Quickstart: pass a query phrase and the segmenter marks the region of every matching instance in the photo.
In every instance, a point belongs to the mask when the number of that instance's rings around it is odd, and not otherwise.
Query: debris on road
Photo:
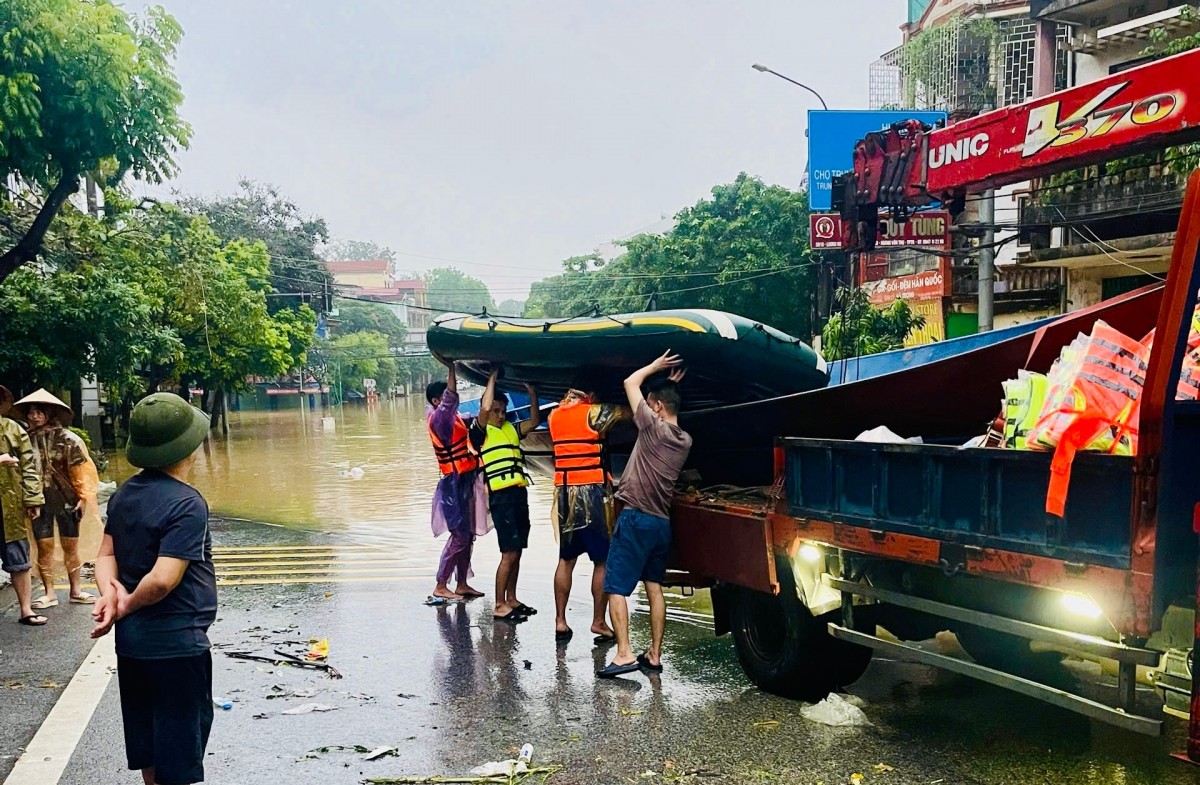
[[[327,638],[312,639],[310,647],[305,657],[308,661],[316,661],[323,662],[327,660],[329,656],[329,642]]]
[[[824,700],[817,704],[801,708],[800,712],[805,718],[818,723],[835,727],[845,727],[871,725],[870,721],[862,710],[836,693],[832,693]]]
[[[338,707],[317,703],[307,703],[280,712],[285,715],[295,715],[306,714],[316,712],[326,712],[336,710]]]
[[[341,679],[343,675],[332,666],[324,662],[308,661],[288,653],[276,650],[275,656],[270,656],[245,652],[239,652],[227,651],[223,652],[226,656],[234,658],[268,663],[278,666],[286,665],[309,668],[324,671],[332,678]]]
[[[274,685],[271,687],[272,693],[265,696],[266,699],[293,698],[299,698],[301,699],[314,697],[320,691],[316,689],[305,689],[289,691],[279,685]]]

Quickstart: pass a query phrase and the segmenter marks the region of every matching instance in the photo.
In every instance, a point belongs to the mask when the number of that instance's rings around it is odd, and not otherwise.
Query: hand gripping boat
[[[456,361],[467,379],[484,384],[493,365],[503,366],[500,388],[522,392],[524,383],[535,384],[542,402],[558,401],[570,386],[593,386],[602,401],[623,402],[622,382],[625,377],[668,350],[681,356],[689,372],[682,384],[685,410],[756,401],[825,387],[828,380],[825,360],[806,343],[766,325],[725,312],[697,309],[660,311],[563,319],[519,319],[486,315],[443,314],[428,329],[427,340],[432,355],[444,361]]]

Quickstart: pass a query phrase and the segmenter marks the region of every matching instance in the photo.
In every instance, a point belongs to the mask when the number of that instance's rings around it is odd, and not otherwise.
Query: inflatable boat
[[[683,383],[684,410],[751,402],[822,388],[828,381],[826,361],[809,345],[772,327],[728,313],[700,309],[659,311],[563,319],[519,319],[484,315],[444,314],[435,319],[426,336],[431,353],[442,361],[455,361],[467,380],[483,384],[494,365],[503,367],[500,387],[508,392],[523,390],[524,383],[536,384],[542,401],[558,401],[570,386],[589,386],[605,400],[624,400],[621,383],[628,374],[669,350],[682,357],[689,373]]]

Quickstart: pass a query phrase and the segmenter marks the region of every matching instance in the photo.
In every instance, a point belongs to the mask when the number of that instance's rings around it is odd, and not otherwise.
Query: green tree
[[[216,235],[226,242],[241,240],[262,242],[270,259],[271,285],[278,297],[272,298],[272,310],[309,304],[319,310],[324,310],[324,296],[332,290],[332,279],[318,250],[328,240],[328,231],[323,218],[304,214],[296,204],[283,196],[275,186],[261,184],[243,178],[239,183],[239,191],[233,195],[214,198],[186,197],[179,204],[189,212],[205,216]]]
[[[423,276],[427,286],[429,305],[439,312],[455,312],[478,313],[485,308],[490,312],[495,310],[495,303],[486,285],[480,280],[451,267],[443,267],[430,270]]]
[[[394,264],[396,255],[392,249],[369,241],[351,240],[333,240],[320,249],[322,257],[327,261],[352,260],[386,260]]]
[[[895,300],[885,308],[876,308],[869,303],[866,291],[860,288],[840,287],[834,295],[841,310],[830,318],[822,330],[822,353],[828,361],[868,355],[902,348],[905,340],[912,331],[924,327],[926,317],[915,315],[904,300]]]
[[[805,338],[812,335],[815,323],[815,279],[809,246],[807,193],[766,184],[743,173],[734,182],[713,188],[711,197],[677,213],[675,227],[666,236],[639,235],[622,242],[626,252],[610,263],[593,253],[564,260],[564,273],[533,284],[524,315],[536,318],[562,318],[586,313],[594,309],[610,314],[649,308],[711,308],[733,312]]]
[[[0,256],[0,282],[40,254],[50,226],[69,196],[78,190],[80,177],[88,173],[102,182],[117,183],[127,175],[156,184],[175,174],[174,154],[188,143],[191,131],[177,111],[183,96],[174,74],[175,51],[183,32],[175,20],[158,7],[139,17],[129,15],[112,3],[83,0],[4,0],[0,5],[0,165],[0,177],[18,177],[39,207]]]
[[[524,311],[526,301],[509,298],[499,303],[496,307],[496,313],[505,316],[517,317],[521,316]]]
[[[375,378],[379,392],[386,394],[395,385],[398,375],[396,361],[390,353],[387,336],[370,330],[338,336],[328,346],[329,360],[340,369],[342,383],[345,388],[365,393],[363,379]]]
[[[402,346],[407,330],[406,326],[389,307],[381,303],[373,303],[356,300],[338,299],[336,302],[338,307],[340,324],[338,331],[345,334],[370,331],[382,334],[386,337],[392,347]]]

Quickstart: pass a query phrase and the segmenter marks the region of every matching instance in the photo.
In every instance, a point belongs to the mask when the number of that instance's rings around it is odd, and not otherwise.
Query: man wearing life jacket
[[[430,407],[427,417],[427,426],[441,474],[433,500],[432,526],[435,537],[448,532],[449,538],[440,559],[433,598],[441,601],[484,596],[466,582],[471,574],[471,558],[475,536],[487,532],[486,496],[478,457],[469,444],[468,429],[458,412],[459,400],[455,367],[450,363],[447,382],[433,382],[426,387],[426,397]],[[457,582],[455,591],[448,589],[448,582],[453,575]]]
[[[536,389],[526,384],[531,403],[529,420],[514,424],[507,420],[508,397],[495,389],[499,367],[491,374],[480,403],[480,411],[470,430],[471,441],[478,451],[488,490],[490,512],[502,557],[496,572],[496,593],[494,620],[515,623],[523,621],[538,611],[517,599],[516,590],[522,552],[529,545],[530,521],[527,488],[529,482],[520,441],[539,426],[541,421]]]
[[[631,411],[625,407],[595,402],[594,385],[580,380],[566,394],[559,405],[549,416],[549,428],[553,445],[555,473],[554,517],[559,535],[560,559],[555,575],[556,641],[567,641],[574,634],[566,619],[566,608],[573,581],[573,571],[578,557],[586,553],[593,564],[591,588],[593,599],[593,617],[591,627],[597,644],[615,641],[614,633],[605,620],[606,602],[602,591],[610,538],[609,517],[611,478],[608,468],[605,434],[617,423],[631,418]]]

